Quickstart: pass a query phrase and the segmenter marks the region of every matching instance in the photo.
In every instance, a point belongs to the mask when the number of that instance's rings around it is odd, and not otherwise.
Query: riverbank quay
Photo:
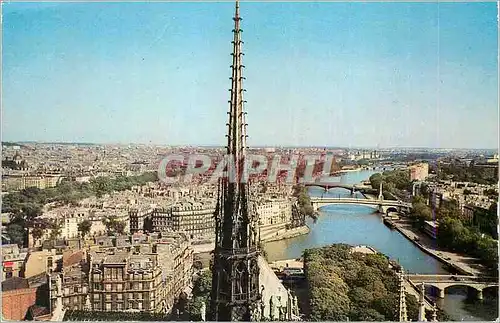
[[[457,271],[461,274],[468,275],[482,275],[485,271],[485,267],[479,263],[478,259],[461,255],[451,252],[442,250],[436,246],[436,241],[427,236],[416,229],[412,227],[410,220],[400,220],[398,221],[393,221],[394,228],[424,252],[433,257],[442,263]]]
[[[275,241],[288,239],[297,237],[303,235],[307,234],[310,232],[310,228],[306,225],[295,228],[289,229],[283,229],[276,232],[271,235],[270,235],[263,237],[261,235],[261,242],[265,243]]]
[[[298,268],[303,269],[304,266],[303,259],[299,258],[297,259],[291,259],[279,260],[272,262],[269,263],[269,265],[273,270],[277,271],[281,271],[285,268]]]

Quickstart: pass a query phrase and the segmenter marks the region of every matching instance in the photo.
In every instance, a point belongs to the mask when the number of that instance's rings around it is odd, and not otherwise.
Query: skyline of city
[[[246,13],[243,21],[245,62],[249,67],[245,84],[251,146],[287,146],[443,148],[474,148],[493,149],[498,147],[497,6],[493,3],[348,3],[272,3],[242,2]],[[226,121],[227,93],[224,89],[230,86],[227,58],[230,52],[226,17],[232,10],[232,2],[218,3],[153,3],[39,4],[3,3],[4,27],[3,74],[3,122],[2,141],[21,141],[164,144],[169,145],[222,146],[224,142],[223,125]]]

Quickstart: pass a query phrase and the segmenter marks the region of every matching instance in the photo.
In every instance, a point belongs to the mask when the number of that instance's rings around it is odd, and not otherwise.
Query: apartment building
[[[131,236],[108,237],[96,238],[88,253],[83,250],[70,250],[65,251],[61,268],[50,274],[50,297],[52,309],[61,306],[67,309],[99,311],[130,311],[134,312],[169,313],[172,309],[177,298],[190,284],[192,275],[193,253],[188,236],[182,233],[164,232],[165,233],[139,234]]]
[[[141,212],[135,210],[129,214],[131,231],[136,232],[142,229],[148,232],[156,232],[169,231],[182,232],[188,234],[191,239],[213,238],[215,231],[215,223],[214,219],[215,203],[213,200],[200,200],[196,201],[184,201],[166,205],[163,207],[154,208],[152,212]]]
[[[87,253],[83,250],[68,250],[63,253],[62,266],[57,271],[50,273],[49,287],[51,308],[54,309],[60,304],[70,310],[81,310],[90,309],[89,298],[89,285]]]
[[[91,309],[94,311],[125,311],[127,310],[149,312],[160,312],[163,305],[161,299],[156,298],[162,286],[161,275],[161,269],[158,263],[158,255],[154,254],[138,254],[126,251],[99,251],[90,253],[90,279]]]
[[[7,244],[2,246],[2,280],[4,280],[13,277],[24,277],[25,265],[26,260],[28,255],[28,249],[20,249],[17,244]]]

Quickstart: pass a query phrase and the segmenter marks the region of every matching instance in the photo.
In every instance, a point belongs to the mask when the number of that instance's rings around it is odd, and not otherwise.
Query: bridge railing
[[[473,282],[477,282],[484,283],[482,282],[492,283],[490,282],[498,283],[498,278],[494,277],[477,276],[457,275],[425,275],[411,274],[406,276],[409,280],[414,282],[418,282],[447,281],[454,281]]]
[[[355,197],[340,197],[331,196],[327,197],[312,197],[310,198],[311,202],[322,202],[327,203],[332,200],[337,201],[357,201],[365,202],[369,204],[379,204],[392,206],[396,206],[411,207],[411,203],[402,202],[390,200],[383,200],[381,201],[377,199],[370,199]]]

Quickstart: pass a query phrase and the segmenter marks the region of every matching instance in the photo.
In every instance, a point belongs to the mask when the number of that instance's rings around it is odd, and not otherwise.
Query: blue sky
[[[406,146],[425,147],[494,148],[498,146],[498,35],[496,3],[358,3],[242,2],[241,8],[244,48],[249,145],[378,146],[383,147]],[[107,143],[139,143],[211,145],[225,143],[226,117],[230,73],[233,3],[181,3],[3,3],[2,128],[3,140],[73,141]]]

